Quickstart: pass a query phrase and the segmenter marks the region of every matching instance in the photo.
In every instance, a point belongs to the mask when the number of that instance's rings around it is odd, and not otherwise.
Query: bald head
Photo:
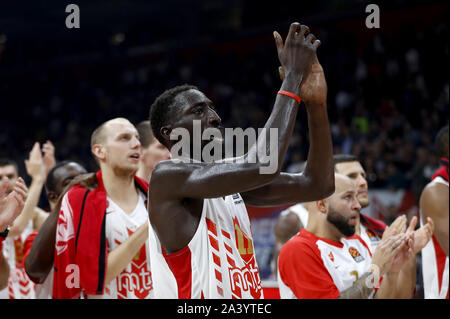
[[[111,128],[118,124],[132,124],[125,118],[115,118],[105,122],[95,129],[91,136],[91,148],[96,144],[100,144],[104,143],[109,135]]]

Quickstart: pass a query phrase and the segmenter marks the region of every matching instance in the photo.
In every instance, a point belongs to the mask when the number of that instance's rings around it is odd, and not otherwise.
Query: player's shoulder
[[[305,229],[301,229],[301,231],[295,235],[288,241],[283,246],[280,252],[280,256],[282,254],[289,255],[293,254],[297,255],[310,254],[317,254],[317,245],[316,243],[318,239],[315,235],[309,232]]]

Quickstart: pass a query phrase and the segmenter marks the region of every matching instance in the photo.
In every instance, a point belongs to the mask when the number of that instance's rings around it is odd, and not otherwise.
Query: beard
[[[340,232],[342,234],[346,237],[354,236],[355,232],[355,226],[349,224],[349,218],[346,218],[336,211],[330,206],[329,211],[327,215],[327,221],[334,225]]]

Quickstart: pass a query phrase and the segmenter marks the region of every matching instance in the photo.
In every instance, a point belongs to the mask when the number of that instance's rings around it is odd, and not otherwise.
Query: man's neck
[[[321,220],[320,217],[316,219],[317,218],[311,218],[312,213],[310,216],[306,230],[307,230],[312,233],[318,237],[327,239],[336,242],[340,242],[341,238],[345,237],[332,225],[332,224],[325,220]]]
[[[120,202],[126,202],[129,200],[135,200],[135,196],[138,194],[134,183],[134,176],[133,172],[121,174],[115,173],[111,168],[107,167],[102,167],[102,174],[103,184],[105,189],[108,196],[115,201]]]
[[[152,171],[152,169],[150,168],[145,167],[144,165],[140,165],[140,166],[136,174],[136,176],[137,176],[148,182],[149,182],[151,177]]]

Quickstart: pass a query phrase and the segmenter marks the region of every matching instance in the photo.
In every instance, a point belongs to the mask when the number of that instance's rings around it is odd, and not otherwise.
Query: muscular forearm
[[[45,280],[53,265],[57,225],[59,214],[59,204],[50,214],[42,226],[34,241],[29,254],[25,261],[25,269],[28,275],[39,283],[41,283]]]
[[[277,95],[272,112],[264,127],[265,131],[265,135],[259,136],[256,145],[250,149],[247,155],[248,158],[255,158],[260,161],[259,155],[270,155],[272,160],[272,153],[274,150],[271,146],[270,134],[272,134],[271,129],[277,130],[278,138],[276,141],[277,151],[276,157],[277,163],[277,168],[276,172],[280,172],[283,161],[290,143],[290,138],[292,134],[298,109],[298,103],[292,98],[282,95]],[[301,76],[292,74],[286,77],[282,84],[281,89],[287,91],[295,93],[298,92],[301,80]]]
[[[309,138],[310,143],[307,161],[307,164],[304,171],[304,175],[311,184],[310,190],[319,194],[326,194],[324,197],[328,196],[334,192],[334,174],[333,151],[330,128],[327,112],[326,105],[308,105],[308,116]]]
[[[39,201],[41,193],[45,180],[44,178],[33,178],[32,182],[29,188],[28,195],[21,214],[17,218],[14,222],[10,229],[9,236],[14,237],[21,234],[24,230],[30,220],[34,217],[35,213],[35,209]]]
[[[367,281],[370,281],[372,275],[370,272],[366,272],[349,288],[342,292],[338,298],[341,299],[368,299],[373,291],[374,289],[372,285],[367,285]]]
[[[1,251],[0,252],[0,290],[1,290],[7,287],[8,283],[9,275],[9,266],[4,257]]]
[[[396,293],[394,298],[403,299],[408,299],[413,298],[416,282],[416,260],[415,256],[409,260],[399,273],[396,285]]]
[[[145,243],[148,237],[148,222],[138,228],[127,240],[112,251],[108,253],[107,269],[105,281],[106,285],[120,274],[136,255],[140,250]]]

